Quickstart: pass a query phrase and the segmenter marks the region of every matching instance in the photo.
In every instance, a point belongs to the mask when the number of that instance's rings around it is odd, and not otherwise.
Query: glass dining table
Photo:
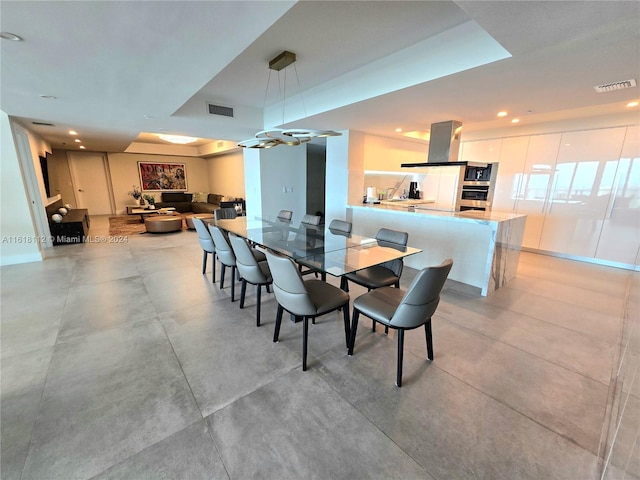
[[[324,226],[312,226],[304,224],[294,226],[285,222],[239,217],[232,219],[208,220],[227,232],[231,232],[246,239],[255,244],[275,251],[291,258],[301,265],[317,271],[323,275],[328,274],[337,277],[392,260],[420,253],[421,249],[378,241],[373,238],[336,231]]]

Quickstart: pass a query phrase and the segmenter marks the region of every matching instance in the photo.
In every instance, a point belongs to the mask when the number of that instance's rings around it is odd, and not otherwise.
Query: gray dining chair
[[[314,235],[315,232],[321,232],[324,228],[321,226],[323,217],[317,215],[305,214],[295,235],[294,242],[305,245],[308,247],[313,247],[318,246],[319,239],[317,235]],[[318,275],[316,270],[312,269],[303,269],[303,265],[298,265],[298,268],[302,275],[313,274],[317,277]]]
[[[329,225],[329,230],[333,233],[338,234],[349,235],[352,230],[352,224],[353,223],[337,219],[333,219]]]
[[[354,302],[348,354],[353,355],[359,316],[364,315],[388,327],[397,330],[398,343],[397,350],[397,366],[396,385],[401,388],[402,384],[403,350],[405,330],[409,330],[424,326],[427,346],[427,356],[430,361],[434,359],[431,320],[438,306],[442,289],[453,264],[452,259],[448,259],[439,265],[422,269],[414,279],[406,291],[388,286],[379,288],[359,296]]]
[[[344,275],[341,279],[341,288],[349,292],[348,281],[351,281],[366,288],[370,291],[379,288],[392,285],[399,289],[400,283],[400,279],[404,266],[402,258],[400,258]],[[394,248],[403,248],[407,246],[408,240],[408,233],[384,228],[380,228],[375,237],[379,245]],[[372,321],[372,331],[376,330],[376,322]],[[385,327],[385,333],[388,333],[388,327]]]
[[[292,219],[293,213],[292,211],[288,210],[280,210],[277,216],[277,220],[284,222],[290,223]]]
[[[214,211],[215,218],[216,220],[225,219],[233,219],[237,217],[237,211],[233,208],[220,208]]]
[[[247,240],[232,233],[229,233],[229,240],[236,259],[236,265],[239,273],[242,278],[242,282],[240,302],[240,308],[244,308],[247,282],[256,286],[256,295],[257,299],[256,314],[256,325],[260,327],[261,303],[261,294],[262,286],[266,286],[268,292],[269,286],[272,282],[272,276],[266,258],[262,261],[258,261],[254,249],[249,246]]]
[[[221,265],[220,280],[220,289],[224,288],[225,271],[227,267],[231,268],[231,301],[235,302],[235,276],[237,265],[235,255],[226,236],[219,227],[210,224],[208,227],[214,243],[217,257]]]
[[[208,254],[212,254],[212,283],[216,283],[215,264],[215,246],[209,230],[201,218],[193,217],[192,221],[197,233],[199,242],[203,251],[203,261],[202,270],[203,276],[206,272]]]
[[[309,320],[342,308],[345,333],[345,342],[348,349],[350,337],[349,316],[349,294],[328,283],[314,279],[304,281],[294,262],[289,258],[267,250],[267,259],[273,279],[273,289],[278,304],[273,341],[278,342],[281,323],[284,310],[297,318],[301,318],[303,323],[303,337],[302,370],[305,371],[307,367],[308,325]]]

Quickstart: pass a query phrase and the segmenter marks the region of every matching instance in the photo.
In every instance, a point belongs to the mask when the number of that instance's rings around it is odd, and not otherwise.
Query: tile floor
[[[423,329],[407,333],[402,389],[395,387],[396,336],[371,332],[363,318],[353,357],[346,356],[341,318],[336,312],[323,318],[310,328],[309,370],[301,372],[301,325],[283,321],[279,344],[271,343],[276,306],[273,294],[263,294],[262,328],[255,328],[255,293],[250,289],[245,310],[229,300],[230,291],[211,284],[210,266],[205,277],[200,273],[202,255],[195,232],[185,231],[171,234],[131,236],[126,243],[96,243],[55,247],[45,262],[3,267],[1,271],[1,361],[2,479],[303,479],[599,479],[598,453],[624,316],[638,317],[637,295],[629,295],[629,285],[639,274],[523,252],[516,281],[486,299],[445,288],[433,325],[435,361],[426,363]],[[612,457],[607,479],[638,479],[640,468],[636,414],[625,426],[626,454]],[[640,412],[640,390],[637,380],[625,400],[630,412]],[[107,236],[107,218],[93,216],[91,236]],[[405,287],[416,272],[406,268],[402,283]],[[352,286],[352,299],[364,291]],[[637,369],[637,342],[632,357]]]

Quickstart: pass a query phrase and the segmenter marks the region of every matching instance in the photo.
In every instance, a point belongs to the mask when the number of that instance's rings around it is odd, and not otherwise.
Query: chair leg
[[[372,330],[370,331],[374,332],[376,331],[376,327],[377,323],[375,320],[372,320]]]
[[[216,268],[215,253],[213,253],[211,254],[212,258],[212,283],[215,284],[216,282]]]
[[[283,308],[279,303],[278,305],[276,319],[274,333],[273,341],[274,343],[278,342],[281,323],[283,314]]]
[[[307,366],[307,353],[308,331],[308,317],[305,316],[303,319],[303,357],[302,370],[306,372]]]
[[[266,289],[267,293],[271,293],[270,286],[270,284],[266,284]]]
[[[256,317],[256,321],[257,327],[260,327],[260,323],[261,305],[261,285],[257,285],[257,296]]]
[[[386,324],[385,327],[384,331],[385,335],[388,335],[389,329],[389,328]]]
[[[349,356],[353,355],[354,346],[355,342],[356,335],[359,316],[360,312],[354,308],[352,318],[352,322],[350,332],[350,338],[348,348],[348,354]]]
[[[224,282],[226,267],[223,263],[221,263],[220,282],[220,289],[223,289],[224,287]]]
[[[344,322],[345,334],[346,348],[349,349],[350,341],[350,331],[349,304],[348,302],[342,307],[343,313],[343,318]]]
[[[240,309],[244,308],[244,303],[245,299],[247,282],[243,279],[242,281],[241,288]]]
[[[234,302],[235,300],[235,275],[236,267],[231,267],[231,301]]]
[[[404,329],[398,329],[398,346],[397,369],[397,376],[396,385],[401,388],[402,385],[402,378],[403,356],[404,333]]]
[[[429,360],[433,360],[434,356],[433,352],[432,333],[431,319],[429,319],[425,324],[425,333],[426,337],[427,349],[428,358]]]
[[[348,281],[345,277],[341,277],[341,282],[340,287],[343,291],[348,292],[349,292]]]
[[[207,262],[208,252],[204,250],[203,251],[203,259],[202,274],[205,274],[206,272]]]

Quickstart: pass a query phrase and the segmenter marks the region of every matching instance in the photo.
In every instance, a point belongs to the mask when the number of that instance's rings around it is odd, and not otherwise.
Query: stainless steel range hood
[[[458,121],[451,120],[432,124],[430,130],[430,137],[427,163],[446,163],[458,161],[462,123]]]
[[[468,166],[466,165],[479,166],[483,165],[464,161],[458,161],[462,124],[461,122],[452,120],[431,124],[428,155],[427,162],[421,163],[407,163],[401,164],[401,167],[429,167],[459,165]]]

